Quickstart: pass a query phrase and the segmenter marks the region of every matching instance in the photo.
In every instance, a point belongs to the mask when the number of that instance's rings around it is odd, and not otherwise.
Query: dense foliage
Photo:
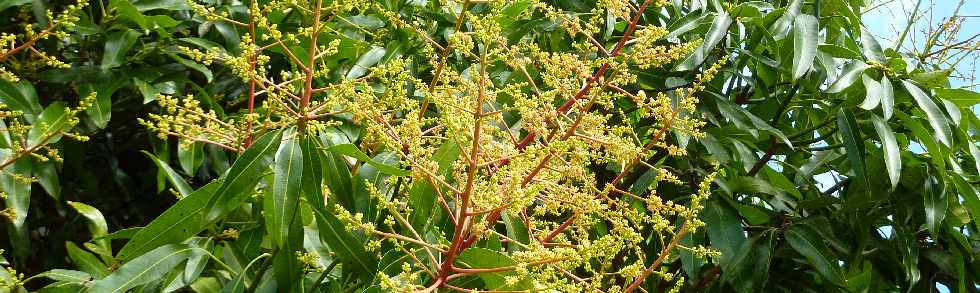
[[[32,1],[0,0],[0,183],[4,235],[0,291],[141,292],[439,291],[742,292],[780,291],[923,292],[940,283],[957,292],[975,292],[980,275],[979,120],[971,108],[980,101],[979,93],[949,86],[953,67],[980,44],[947,38],[957,27],[954,19],[929,36],[921,52],[882,47],[861,23],[861,14],[875,3],[859,0],[762,1],[572,0],[195,1],[175,0]]]

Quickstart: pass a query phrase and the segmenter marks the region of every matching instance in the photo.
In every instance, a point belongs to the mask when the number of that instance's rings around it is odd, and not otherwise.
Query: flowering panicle
[[[705,257],[718,254],[706,248],[680,246],[679,239],[704,225],[696,217],[710,191],[711,173],[683,204],[657,196],[657,185],[687,185],[673,169],[646,162],[656,150],[683,157],[685,149],[670,142],[669,134],[681,134],[700,139],[704,123],[696,112],[697,93],[717,74],[727,57],[708,67],[688,85],[656,93],[638,89],[637,71],[655,69],[682,59],[701,43],[665,40],[668,29],[640,22],[638,8],[647,9],[668,4],[663,0],[645,0],[639,8],[629,1],[604,0],[588,15],[574,15],[541,1],[530,1],[517,19],[544,17],[566,31],[573,42],[567,49],[542,48],[528,36],[513,40],[507,34],[516,16],[504,14],[513,3],[506,1],[449,1],[443,4],[456,29],[434,33],[427,18],[363,1],[320,2],[272,1],[261,6],[250,1],[248,20],[237,20],[198,3],[190,5],[199,17],[236,24],[245,29],[240,55],[232,55],[215,48],[180,48],[181,52],[200,63],[227,66],[250,87],[249,102],[260,99],[262,111],[250,111],[241,118],[223,121],[212,111],[204,111],[193,97],[179,99],[162,95],[158,100],[164,112],[141,123],[164,136],[176,135],[184,142],[212,143],[242,152],[252,135],[253,121],[261,121],[261,129],[296,127],[302,134],[317,135],[333,124],[350,123],[364,127],[359,143],[366,153],[390,153],[399,159],[398,166],[412,169],[408,177],[391,176],[386,183],[403,188],[380,189],[370,182],[363,184],[381,215],[376,220],[328,202],[333,213],[350,231],[369,236],[366,251],[399,250],[412,257],[399,273],[381,272],[377,279],[385,290],[402,291],[451,288],[453,279],[484,272],[505,272],[504,286],[539,290],[582,291],[631,291],[650,274],[679,285],[684,282],[659,266],[680,248]],[[445,235],[428,234],[410,220],[420,212],[411,196],[421,190],[430,190],[438,211],[451,225]],[[514,264],[496,268],[476,268],[457,260],[478,242],[505,240],[509,245],[498,252]],[[409,59],[380,47],[401,33],[417,36],[415,49],[425,56]],[[329,59],[340,51],[341,40],[355,35],[365,43],[363,55],[351,62]],[[265,16],[287,8],[305,16],[304,26],[287,29],[276,25]],[[383,28],[369,30],[350,23],[349,17],[366,13],[383,17]],[[624,177],[650,167],[653,184],[631,189]],[[612,41],[600,37],[606,28],[607,14],[628,27]],[[266,65],[272,57],[288,60],[292,67],[272,74]],[[300,255],[302,262],[314,263],[311,255]],[[602,227],[604,234],[595,237],[595,227]],[[654,244],[660,250],[647,255]],[[330,20],[343,25],[323,25]],[[300,53],[296,44],[306,44]]]

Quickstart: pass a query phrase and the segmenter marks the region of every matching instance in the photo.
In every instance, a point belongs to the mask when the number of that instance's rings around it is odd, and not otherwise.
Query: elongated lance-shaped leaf
[[[947,120],[945,115],[942,111],[932,99],[916,85],[906,80],[902,80],[903,85],[926,115],[928,122],[935,132],[935,137],[946,146],[952,146],[952,131]]]
[[[45,144],[57,142],[61,136],[61,132],[68,129],[63,129],[68,126],[69,115],[67,107],[64,102],[59,101],[48,105],[40,115],[35,123],[28,133],[27,147],[32,147],[41,144]]]
[[[205,226],[201,222],[204,211],[204,206],[214,195],[215,190],[220,186],[221,182],[213,182],[192,193],[172,206],[146,226],[138,231],[125,245],[116,256],[116,259],[124,262],[162,245],[181,243],[203,230]]]
[[[869,66],[865,63],[861,61],[853,61],[845,67],[842,72],[840,76],[826,91],[828,93],[837,93],[851,86],[857,79]]]
[[[108,234],[108,227],[102,213],[97,209],[91,206],[78,202],[68,201],[67,203],[86,219],[87,225],[93,239],[97,246],[106,251],[110,251],[109,241],[106,239],[96,239]],[[108,261],[108,257],[103,258]]]
[[[107,276],[109,273],[108,267],[95,255],[82,249],[72,242],[66,242],[66,251],[69,257],[75,266],[77,268],[91,275],[96,278],[101,278]]]
[[[891,189],[895,188],[899,182],[901,174],[902,165],[900,156],[901,150],[896,141],[895,136],[891,128],[887,125],[887,121],[876,115],[872,115],[871,120],[880,139],[882,145],[886,167],[891,184]]]
[[[187,182],[164,161],[158,158],[150,153],[145,151],[140,151],[143,153],[155,164],[163,171],[166,178],[174,187],[180,195],[181,198],[186,197],[194,191]]]
[[[823,243],[820,237],[805,226],[794,226],[785,233],[786,240],[794,250],[803,255],[822,277],[835,284],[839,285],[843,285],[837,266],[832,260],[837,260],[828,255],[829,248]]]
[[[883,113],[885,120],[889,120],[892,116],[894,112],[895,101],[894,100],[894,90],[892,84],[890,80],[887,76],[883,76],[881,82],[879,83],[880,87],[880,100]]]
[[[881,48],[879,44],[873,35],[866,28],[862,26],[861,29],[861,34],[862,52],[869,62],[870,61],[880,63],[884,63],[885,61],[884,55]]]
[[[731,16],[723,12],[716,15],[710,28],[707,33],[703,42],[690,56],[678,65],[675,69],[680,71],[691,70],[702,64],[706,59],[708,54],[723,38],[727,33],[733,21]]]
[[[94,282],[89,292],[99,292],[114,293],[125,292],[130,289],[140,285],[145,284],[163,277],[171,270],[190,256],[195,249],[184,245],[163,245],[131,261],[124,264],[107,277]]]
[[[805,14],[799,14],[794,21],[794,43],[793,76],[794,80],[798,79],[808,72],[812,66],[813,61],[816,55],[817,50],[818,36],[818,20],[813,16]]]
[[[848,158],[851,164],[851,168],[855,173],[858,182],[866,187],[868,186],[868,179],[866,175],[864,158],[863,154],[864,146],[862,136],[852,113],[840,108],[837,114],[837,123]]]
[[[266,134],[259,138],[234,162],[223,178],[221,186],[215,191],[215,195],[205,204],[205,212],[204,223],[211,223],[232,210],[237,209],[244,200],[251,194],[254,187],[263,173],[271,166],[282,135],[282,131],[276,131]]]
[[[861,109],[870,110],[877,108],[881,101],[882,91],[881,85],[876,81],[866,74],[862,76],[862,80],[866,90],[865,100],[860,105]]]
[[[289,226],[294,218],[301,190],[304,160],[299,137],[295,131],[287,131],[283,136],[278,150],[275,155],[272,197],[264,198],[264,214],[266,222],[266,227],[270,237],[278,247],[283,246],[289,233]]]
[[[373,159],[352,144],[340,144],[338,145],[330,146],[328,150],[335,153],[349,156],[373,166],[383,173],[398,176],[407,176],[411,174],[411,172],[407,170],[401,169],[395,166],[383,163]]]
[[[336,253],[338,259],[343,260],[345,268],[350,268],[360,279],[368,281],[374,277],[374,270],[377,266],[377,260],[374,254],[370,254],[364,249],[364,245],[353,235],[345,229],[346,225],[337,218],[332,211],[322,208],[313,208],[315,213],[319,230],[319,235],[322,241],[326,242],[332,252]]]

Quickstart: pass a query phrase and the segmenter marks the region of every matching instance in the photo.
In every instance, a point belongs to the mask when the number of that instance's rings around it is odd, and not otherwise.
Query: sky
[[[867,5],[871,10],[864,13],[863,20],[866,27],[877,36],[883,48],[894,48],[900,32],[904,29],[908,22],[908,16],[915,7],[918,0],[868,0],[871,4]],[[961,0],[921,0],[920,10],[925,10],[925,14],[916,22],[903,43],[903,48],[907,50],[915,48],[919,51],[923,49],[925,41],[925,31],[952,16]],[[965,0],[958,14],[966,18],[957,37],[958,40],[966,40],[980,33],[980,0]],[[980,54],[973,54],[958,64],[956,69],[962,74],[969,74],[976,71],[978,64],[976,59]],[[955,87],[962,87],[977,90],[977,85],[953,78],[950,83]]]

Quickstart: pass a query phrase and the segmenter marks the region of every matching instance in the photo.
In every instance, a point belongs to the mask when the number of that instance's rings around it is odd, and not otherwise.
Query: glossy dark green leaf
[[[849,87],[863,74],[864,70],[869,67],[866,63],[859,61],[851,61],[843,70],[840,76],[825,92],[832,93],[837,93]]]
[[[935,132],[935,137],[946,146],[952,146],[952,132],[945,114],[942,111],[932,99],[916,85],[908,81],[903,80],[902,82],[907,91],[908,91],[919,106],[926,114],[930,125]]]
[[[457,256],[456,261],[462,267],[478,269],[503,268],[516,265],[515,261],[509,257],[499,252],[482,248],[470,248],[463,251]],[[504,272],[481,273],[477,274],[483,281],[487,288],[491,290],[526,290],[531,288],[532,281],[522,277],[518,283],[512,285],[508,285],[505,279],[510,276],[517,276],[517,273],[513,271],[502,271]]]
[[[874,36],[865,27],[861,27],[861,36],[862,52],[865,57],[868,61],[880,63],[884,63],[885,61],[884,54],[879,44]]]
[[[196,248],[189,247],[185,245],[178,245],[173,244],[160,246],[124,264],[109,275],[102,279],[95,281],[90,289],[90,292],[101,292],[114,293],[125,292],[130,289],[140,285],[145,284],[163,277],[172,269],[187,259]]]
[[[66,242],[66,250],[69,256],[75,267],[91,275],[96,278],[102,278],[110,273],[109,272],[108,267],[97,257],[91,253],[83,250],[75,244],[71,242]]]
[[[863,102],[858,106],[861,108],[867,110],[872,110],[877,107],[881,103],[883,91],[882,89],[882,85],[872,78],[866,74],[862,75],[862,80],[866,90],[865,98]]]
[[[354,66],[349,70],[345,76],[345,79],[354,79],[362,76],[367,73],[368,69],[376,64],[385,56],[386,50],[384,47],[374,46],[358,58]]]
[[[792,248],[806,258],[808,262],[823,278],[832,283],[839,286],[843,285],[842,279],[837,264],[832,261],[837,258],[832,258],[828,252],[829,250],[818,235],[803,226],[794,226],[785,232],[785,238]]]
[[[704,210],[700,215],[701,219],[705,222],[708,235],[711,242],[711,246],[722,253],[720,264],[723,266],[731,265],[738,256],[737,250],[746,240],[737,212],[732,209],[721,200],[712,200],[707,203]]]
[[[220,187],[214,191],[214,196],[210,198],[204,208],[205,212],[204,222],[209,223],[215,221],[221,216],[237,208],[252,192],[253,188],[264,173],[268,171],[274,160],[275,153],[281,141],[282,131],[274,131],[263,135],[254,142],[232,165],[224,176]]]
[[[723,12],[714,16],[712,24],[704,38],[702,44],[683,61],[674,70],[682,71],[691,70],[701,65],[706,59],[708,55],[723,38],[727,33],[733,21],[730,15]]]
[[[293,130],[285,133],[276,153],[273,170],[274,174],[271,197],[265,197],[263,207],[267,230],[272,241],[279,247],[285,245],[289,232],[289,228],[295,217],[300,196],[304,161],[300,139]]]
[[[839,131],[849,160],[851,164],[851,168],[861,184],[867,186],[868,182],[868,178],[866,175],[866,168],[863,154],[864,152],[864,140],[859,128],[852,114],[842,108],[837,113],[836,120]]]
[[[38,274],[37,276],[48,278],[52,280],[63,282],[78,283],[83,283],[91,280],[92,276],[85,272],[72,270],[58,269],[54,269]]]
[[[163,245],[181,243],[204,229],[202,219],[205,212],[205,204],[216,195],[216,191],[220,186],[222,181],[210,183],[188,195],[169,208],[134,235],[116,255],[116,259],[125,262]]]
[[[67,201],[68,205],[70,206],[86,219],[86,223],[92,238],[95,239],[102,237],[108,234],[108,226],[102,213],[97,209],[84,203],[69,201]],[[96,240],[96,243],[104,249],[108,250],[110,248],[107,240]]]
[[[794,21],[794,40],[793,71],[793,80],[798,79],[808,72],[812,66],[817,50],[817,45],[819,40],[818,35],[818,20],[813,16],[805,14],[799,14]]]
[[[876,115],[872,115],[871,120],[880,140],[884,154],[885,165],[888,172],[888,176],[891,183],[891,188],[894,189],[898,184],[900,179],[902,166],[901,157],[901,150],[898,145],[892,130],[884,119]]]
[[[956,174],[948,174],[949,180],[955,188],[959,195],[963,200],[964,205],[968,210],[975,225],[980,226],[980,199],[978,196],[977,190],[967,182],[960,176]]]
[[[377,261],[375,256],[365,251],[362,242],[345,229],[345,225],[334,215],[333,211],[329,211],[325,209],[313,209],[317,216],[317,221],[321,240],[327,243],[333,252],[336,253],[338,259],[344,261],[345,267],[350,268],[361,280],[368,280],[372,279],[374,270],[377,266]]]
[[[184,173],[190,176],[194,176],[194,175],[203,162],[204,154],[204,144],[196,143],[186,147],[178,147],[178,157],[180,166]]]
[[[364,153],[353,144],[341,144],[328,147],[328,150],[335,153],[348,156],[364,162],[373,166],[382,172],[390,175],[401,176],[407,176],[411,174],[411,172],[407,170],[401,169],[396,166],[379,162],[371,158],[366,154]]]
[[[964,89],[957,89],[941,88],[935,90],[936,95],[944,99],[946,99],[954,103],[960,107],[971,107],[979,103],[980,103],[980,93]]]
[[[60,140],[63,132],[68,131],[69,121],[69,111],[64,102],[54,102],[46,107],[44,111],[40,114],[28,133],[27,146],[31,147],[44,144],[54,143]]]
[[[109,35],[105,43],[104,51],[102,56],[101,69],[105,70],[117,67],[123,64],[126,53],[135,43],[140,34],[139,32],[129,29],[125,29]]]
[[[881,105],[884,117],[885,120],[889,120],[892,116],[894,111],[895,102],[894,91],[891,81],[887,76],[883,76],[879,84],[880,86],[880,95]]]
[[[182,197],[186,197],[194,191],[187,182],[165,162],[148,152],[144,151],[143,152],[153,163],[157,165],[160,170],[164,172],[164,174],[167,179],[174,187],[180,195]]]
[[[948,202],[946,196],[946,187],[944,182],[939,178],[940,174],[928,174],[923,184],[924,192],[924,198],[923,203],[925,210],[926,227],[930,232],[933,237],[938,239],[941,231],[943,221],[947,212],[948,206]]]
[[[9,109],[23,112],[25,120],[30,123],[34,121],[36,115],[40,114],[42,110],[37,94],[33,85],[26,80],[21,80],[17,82],[10,82],[4,78],[0,78],[0,103],[6,104]]]

